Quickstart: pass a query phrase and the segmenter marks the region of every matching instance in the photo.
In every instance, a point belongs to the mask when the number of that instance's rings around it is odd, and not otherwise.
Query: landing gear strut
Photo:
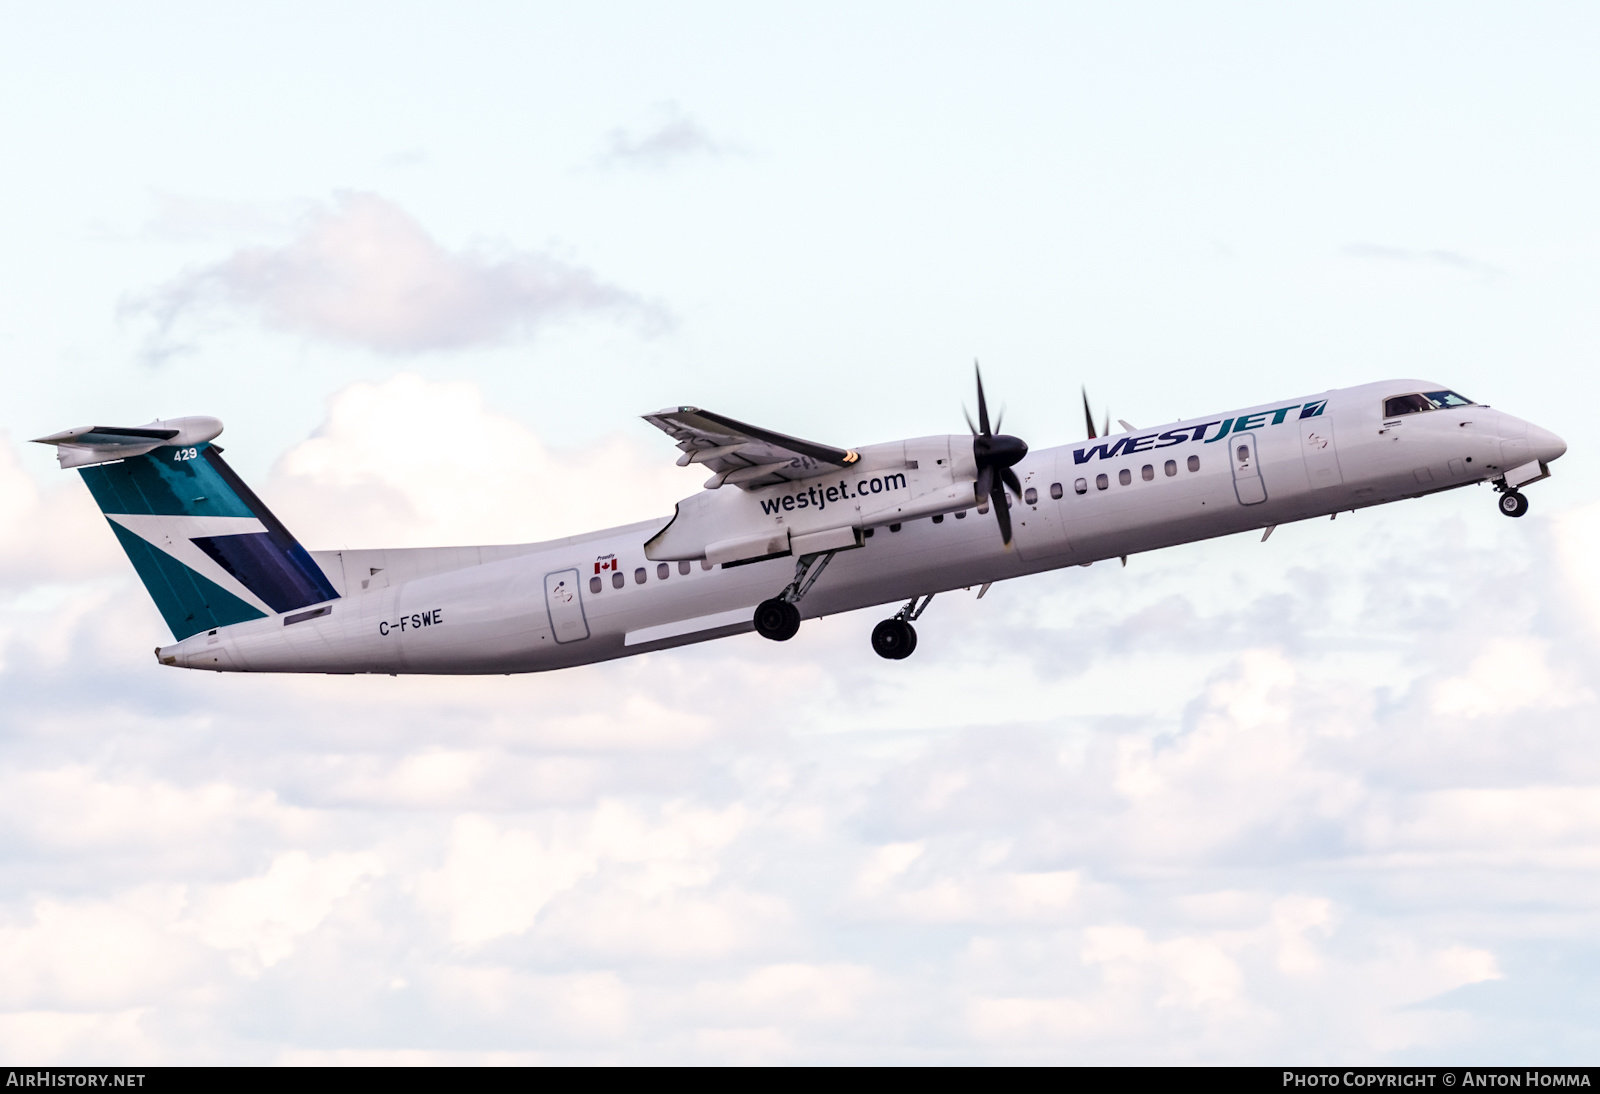
[[[924,597],[913,597],[893,618],[882,621],[873,630],[871,640],[872,647],[879,656],[894,660],[904,659],[913,653],[917,644],[917,634],[911,622],[918,618],[931,602],[934,594],[928,594]]]
[[[801,616],[797,604],[807,593],[831,560],[836,550],[820,554],[801,555],[797,560],[794,579],[779,596],[762,602],[755,610],[753,621],[757,634],[775,641],[786,641],[795,636],[801,624]]]
[[[1505,515],[1511,517],[1520,517],[1526,514],[1529,508],[1529,502],[1523,494],[1514,489],[1504,489],[1497,503],[1500,511]]]

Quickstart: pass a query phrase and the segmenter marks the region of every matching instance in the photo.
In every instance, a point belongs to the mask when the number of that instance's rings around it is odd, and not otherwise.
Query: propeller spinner
[[[978,499],[988,497],[992,503],[1005,545],[1010,546],[1012,539],[1012,527],[1005,487],[1009,486],[1019,499],[1022,494],[1021,484],[1012,467],[1027,455],[1028,445],[1019,438],[994,432],[991,428],[980,370],[975,362],[979,418],[978,426],[974,426],[969,415],[967,420],[974,437],[974,455],[978,471],[975,492]]]

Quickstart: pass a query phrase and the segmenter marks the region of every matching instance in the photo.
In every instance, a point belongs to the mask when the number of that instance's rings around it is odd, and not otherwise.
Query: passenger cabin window
[[[599,594],[602,590],[602,582],[600,577],[596,575],[591,577],[589,585],[592,594]]]
[[[688,560],[678,561],[678,571],[681,576],[685,576],[691,573],[691,564]]]
[[[1129,485],[1132,481],[1131,476],[1131,472],[1125,468],[1119,471],[1118,476],[1119,483],[1124,486]]]
[[[670,572],[670,568],[668,564],[664,562],[657,565],[657,576],[659,580],[666,580],[669,576]]]
[[[1059,500],[1063,497],[1064,491],[1061,483],[1052,483],[1050,489],[1050,495],[1052,499]]]
[[[1165,476],[1172,477],[1177,474],[1177,465],[1175,460],[1167,460],[1164,465]]]
[[[1074,489],[1077,494],[1082,495],[1087,492],[1087,484],[1086,480],[1082,478],[1078,478],[1074,484]]]
[[[1190,472],[1197,472],[1200,467],[1200,461],[1198,455],[1190,455],[1187,460],[1187,467]]]
[[[1238,445],[1236,451],[1237,459],[1242,464],[1247,463],[1250,455],[1250,450],[1248,445]]]
[[[702,570],[707,571],[711,570],[713,568],[714,564],[707,559],[701,559],[700,563]]]
[[[620,589],[624,587],[625,581],[624,577],[620,571],[615,571],[612,576],[612,583],[614,588]]]
[[[1108,487],[1108,479],[1106,474],[1102,473],[1097,475],[1096,480],[1096,487],[1100,490],[1106,490]]]
[[[932,518],[933,523],[938,524],[942,523],[944,519],[944,514],[935,514]]]
[[[1390,418],[1433,410],[1461,406],[1475,405],[1472,401],[1452,391],[1445,390],[1432,392],[1408,394],[1385,399],[1383,417]]]
[[[1038,498],[1038,493],[1035,487],[1027,487],[1024,492],[1024,502],[1029,505],[1033,505],[1037,504]]]
[[[1141,476],[1144,481],[1153,481],[1154,477],[1154,469],[1152,465],[1144,465],[1141,470]]]
[[[644,584],[647,580],[647,573],[644,567],[638,567],[635,572],[635,580],[637,584]]]

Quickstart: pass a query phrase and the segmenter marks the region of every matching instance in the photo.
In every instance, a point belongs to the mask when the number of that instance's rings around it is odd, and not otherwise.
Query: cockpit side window
[[[1445,390],[1425,393],[1416,393],[1388,398],[1384,403],[1384,417],[1389,418],[1438,409],[1474,405],[1472,401],[1452,391]]]
[[[1390,398],[1385,400],[1384,409],[1384,417],[1389,418],[1426,411],[1433,409],[1432,405],[1422,394],[1409,394]]]

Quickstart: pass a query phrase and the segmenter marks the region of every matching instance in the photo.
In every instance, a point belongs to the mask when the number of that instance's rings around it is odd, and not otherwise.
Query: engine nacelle
[[[645,556],[654,561],[704,559],[717,564],[790,553],[807,554],[859,546],[866,529],[974,507],[977,470],[970,436],[943,435],[858,448],[860,459],[848,467],[752,490],[708,490],[680,502],[673,520],[645,544]]]

